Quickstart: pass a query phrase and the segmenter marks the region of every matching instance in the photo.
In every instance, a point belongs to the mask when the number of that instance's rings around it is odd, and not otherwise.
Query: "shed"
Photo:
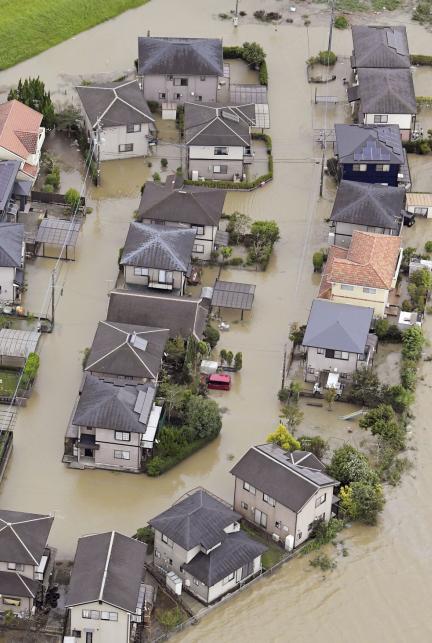
[[[73,260],[75,260],[75,250],[81,226],[80,221],[67,220],[50,218],[43,219],[37,232],[36,239],[37,248],[36,252],[37,256],[41,256],[51,258],[59,258],[67,260],[72,259],[68,254],[68,249],[73,248]],[[60,248],[59,255],[55,256],[45,254],[47,245],[50,249],[56,247]],[[39,254],[38,249],[42,245],[42,255]]]
[[[168,102],[163,102],[162,105],[162,119],[165,120],[176,120],[177,109],[177,105],[176,103]]]
[[[213,290],[213,294],[211,302],[211,307],[238,309],[242,311],[241,319],[243,319],[243,314],[245,310],[251,310],[253,304],[256,285],[251,284],[239,283],[216,280]]]
[[[19,369],[23,368],[30,353],[35,352],[39,341],[40,333],[36,331],[31,331],[11,329],[0,329],[0,365],[9,368],[15,368]]]
[[[432,193],[427,193],[407,192],[406,197],[406,207],[407,211],[419,216],[424,216],[428,218],[432,218]]]

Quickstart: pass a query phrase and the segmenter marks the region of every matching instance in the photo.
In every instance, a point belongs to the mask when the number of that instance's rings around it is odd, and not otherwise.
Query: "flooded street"
[[[267,53],[275,180],[268,187],[248,193],[229,193],[225,205],[225,212],[241,211],[256,219],[276,219],[282,233],[266,273],[224,269],[223,277],[257,284],[254,310],[241,322],[236,315],[223,317],[231,323],[230,331],[222,335],[219,347],[243,352],[243,370],[235,376],[231,393],[214,393],[224,410],[223,430],[217,440],[158,479],[113,472],[67,469],[61,462],[65,431],[81,379],[82,351],[91,344],[98,320],[105,319],[108,297],[117,275],[117,256],[138,203],[140,186],[158,167],[148,168],[146,160],[114,161],[102,165],[102,187],[89,189],[88,204],[94,209],[84,223],[77,250],[77,261],[62,265],[57,281],[55,333],[43,336],[40,368],[30,405],[19,410],[14,437],[14,451],[0,493],[2,507],[23,511],[56,513],[50,543],[59,550],[59,556],[72,557],[79,535],[114,528],[129,535],[186,491],[201,484],[229,501],[233,493],[232,464],[253,444],[262,443],[278,421],[279,404],[276,395],[280,387],[283,353],[292,321],[304,323],[319,283],[312,271],[312,252],[326,245],[328,229],[324,219],[330,213],[335,187],[326,181],[323,199],[319,201],[320,150],[313,142],[313,129],[325,122],[332,123],[335,115],[320,112],[313,106],[313,88],[306,82],[305,59],[328,46],[326,26],[303,28],[299,15],[308,9],[299,7],[295,25],[260,25],[249,22],[235,30],[230,21],[219,21],[216,14],[230,8],[215,0],[153,0],[146,5],[80,35],[12,69],[0,73],[0,92],[37,69],[56,100],[71,96],[70,79],[111,72],[110,78],[132,68],[139,35],[180,35],[222,37],[228,46],[256,39]],[[387,491],[387,503],[378,528],[350,528],[343,536],[350,555],[338,558],[338,568],[325,578],[300,557],[212,613],[199,624],[177,636],[177,641],[216,642],[227,636],[237,641],[271,641],[361,643],[421,643],[432,640],[429,598],[432,588],[432,550],[431,543],[432,447],[428,424],[432,411],[430,387],[432,362],[423,363],[424,380],[419,382],[413,427],[417,451],[411,453],[416,465],[398,488]],[[319,433],[341,444],[349,425],[338,418],[347,408],[338,404],[332,412],[305,406],[305,418],[297,433]],[[52,260],[37,259],[27,270],[26,307],[36,313],[45,312]],[[431,53],[432,36],[418,25],[407,26],[412,53]],[[62,165],[62,190],[79,185],[80,177],[73,164],[74,147],[70,165]],[[342,56],[350,56],[351,33],[335,31],[333,49]],[[422,163],[414,188],[431,190],[431,165]],[[250,15],[263,4],[257,0],[242,0],[239,7]],[[432,237],[432,223],[426,220],[419,241]],[[416,157],[411,167],[414,174],[423,159]],[[338,117],[347,117],[344,105],[337,106]],[[427,317],[427,332],[432,335],[432,320]]]

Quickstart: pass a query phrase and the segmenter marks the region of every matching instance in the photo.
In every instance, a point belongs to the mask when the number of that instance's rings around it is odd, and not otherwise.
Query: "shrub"
[[[340,493],[340,507],[346,516],[354,520],[358,520],[367,524],[376,524],[378,514],[382,511],[385,501],[381,484],[362,481],[358,481],[341,488]]]
[[[259,72],[259,81],[260,85],[264,86],[268,86],[268,74],[267,65],[265,60],[263,60],[260,65]]]
[[[424,248],[427,253],[432,253],[432,241],[430,240],[425,243]]]
[[[399,451],[405,447],[406,432],[398,422],[396,418],[392,407],[386,404],[382,404],[365,414],[359,421],[359,425],[363,428],[371,430],[372,435],[378,435],[384,443],[388,444],[392,448]]]
[[[326,554],[319,554],[314,558],[309,561],[309,564],[313,567],[319,567],[323,571],[330,571],[336,568],[337,562],[333,560]]]
[[[232,257],[227,263],[232,266],[238,266],[243,265],[244,262],[242,257]]]
[[[27,360],[24,367],[21,379],[21,386],[26,388],[33,383],[36,377],[39,367],[40,363],[40,359],[37,353],[32,352],[28,356]]]
[[[349,26],[349,22],[345,16],[343,15],[339,15],[334,19],[334,24],[335,28],[343,30],[343,29],[347,29]]]
[[[318,61],[323,65],[327,66],[332,66],[336,63],[337,59],[337,57],[335,53],[331,51],[320,51],[318,55]]]
[[[411,63],[414,65],[419,65],[432,66],[432,56],[428,55],[424,55],[412,54],[410,56]]]
[[[188,457],[202,448],[214,438],[204,438],[199,440],[191,440],[184,446],[173,456],[166,456],[156,455],[146,462],[146,474],[152,477],[158,476],[169,470]]]
[[[417,326],[413,326],[404,331],[402,338],[402,356],[408,360],[417,361],[420,359],[425,341],[422,329]]]
[[[217,404],[214,400],[204,398],[199,396],[191,396],[186,405],[185,422],[193,431],[197,438],[215,438],[219,433],[222,426],[222,422],[219,408]]]
[[[182,613],[179,607],[177,606],[171,609],[156,609],[156,617],[159,623],[167,630],[173,629],[182,623],[183,619]]]
[[[299,327],[297,323],[293,323],[290,328],[289,339],[293,342],[294,346],[296,346],[302,344],[306,328],[305,324]]]
[[[361,368],[353,374],[351,387],[349,393],[349,400],[353,403],[370,407],[377,406],[382,400],[381,388],[380,381],[377,374],[373,370],[365,368]]]
[[[402,360],[400,371],[401,383],[404,388],[410,391],[415,391],[417,379],[417,362],[412,360]]]
[[[145,526],[147,527],[138,528],[133,538],[139,541],[147,544],[152,550],[154,543],[154,530],[149,526]]]
[[[278,391],[278,397],[279,401],[283,402],[287,402],[290,397],[290,390],[287,388],[283,388]]]
[[[237,352],[235,355],[234,360],[234,367],[236,371],[240,371],[242,368],[242,354],[241,352]]]
[[[325,455],[328,450],[329,446],[327,441],[320,436],[300,436],[299,440],[302,450],[309,451],[314,454],[317,458],[321,460]]]
[[[226,362],[228,366],[231,366],[232,363],[234,358],[234,355],[232,351],[228,350],[226,353]]]
[[[402,413],[407,410],[414,400],[413,391],[407,390],[400,384],[389,387],[383,386],[382,389],[382,398],[385,403],[390,404],[397,413]]]
[[[283,449],[287,451],[292,451],[300,449],[300,442],[296,440],[288,430],[283,424],[279,424],[278,428],[267,436],[266,441],[268,443],[273,443],[279,445]]]
[[[60,185],[60,175],[58,170],[57,168],[57,172],[53,170],[53,172],[48,174],[45,179],[45,184],[53,186],[54,190],[58,190]]]
[[[166,158],[162,158],[160,162],[161,163],[161,167],[165,169],[168,165],[168,160]]]
[[[44,184],[42,191],[46,192],[47,193],[54,193],[54,187],[52,185],[48,184]]]
[[[160,182],[161,178],[159,173],[158,172],[154,172],[152,176],[154,182]]]
[[[208,325],[205,329],[203,334],[205,341],[209,344],[212,349],[214,349],[218,342],[220,338],[220,333],[218,329],[210,325]]]
[[[322,250],[318,251],[313,254],[312,262],[313,261],[314,272],[321,272],[323,268],[325,257],[325,256]]]
[[[341,520],[336,518],[331,518],[327,524],[324,520],[318,520],[314,521],[311,532],[311,538],[307,544],[301,550],[303,555],[307,554],[333,541],[338,533],[343,529],[345,523]]]
[[[395,325],[389,323],[388,319],[382,318],[384,319],[376,319],[374,331],[380,341],[400,342],[402,338],[402,334],[399,328]]]
[[[369,483],[374,483],[378,482],[378,476],[372,469],[366,456],[349,444],[345,445],[335,450],[332,456],[331,462],[328,468],[328,473],[343,485],[346,485],[355,482],[361,481]]]
[[[253,65],[260,65],[265,59],[266,55],[262,47],[258,43],[254,42],[244,42],[242,49],[242,57],[248,64]]]
[[[73,188],[69,188],[71,189],[68,189],[64,196],[65,196],[65,201],[72,211],[74,212],[77,208],[80,202],[80,196],[79,192],[75,189]]]

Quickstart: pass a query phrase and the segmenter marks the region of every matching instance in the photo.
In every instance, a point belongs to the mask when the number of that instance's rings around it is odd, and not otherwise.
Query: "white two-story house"
[[[224,77],[222,39],[165,37],[138,37],[138,50],[137,73],[145,99],[162,103],[184,103],[185,101],[216,102],[217,98],[219,78]]]
[[[310,535],[317,520],[328,522],[333,514],[333,502],[334,488],[340,484],[324,472],[325,467],[312,453],[304,451],[287,452],[275,444],[265,444],[251,448],[230,471],[235,476],[234,509],[249,521],[271,534],[274,540],[282,542],[286,549],[291,550],[305,541]]]
[[[192,228],[197,232],[192,252],[192,256],[202,261],[210,260],[223,210],[226,192],[218,189],[184,185],[178,177],[168,176],[165,185],[149,181],[145,185],[138,211],[138,220],[146,224],[166,225],[183,228]]]
[[[188,177],[194,180],[205,179],[239,181],[245,179],[245,165],[252,162],[253,157],[251,147],[251,129],[255,123],[255,108],[254,104],[243,106],[217,106],[209,104],[198,104],[187,102],[185,106],[184,121],[184,139],[187,146],[188,172]]]
[[[30,181],[34,183],[39,172],[39,166],[42,147],[45,137],[45,128],[41,126],[43,118],[42,114],[16,100],[11,100],[0,105],[0,160],[19,160],[20,168],[17,178]]]
[[[84,123],[88,138],[91,143],[94,157],[102,161],[147,156],[149,149],[149,142],[155,131],[154,119],[136,80],[122,82],[80,86],[76,87],[81,102],[84,118]]]
[[[28,513],[0,509],[0,613],[11,611],[15,614],[26,617],[30,616],[33,611],[35,600],[41,600],[49,581],[50,560],[53,553],[47,545],[47,540],[54,520],[53,516]]]
[[[124,279],[127,286],[141,286],[145,288],[174,292],[183,296],[186,283],[186,278],[190,269],[192,252],[195,244],[196,230],[192,228],[182,228],[171,226],[137,223],[133,222],[130,226],[121,257],[120,264],[124,270]]]
[[[6,303],[19,303],[24,284],[24,260],[25,254],[24,227],[22,224],[10,223],[0,223],[0,301]]]
[[[374,312],[372,308],[336,303],[320,299],[315,299],[311,308],[302,345],[305,350],[305,382],[320,382],[321,375],[331,373],[338,373],[342,380],[348,380],[358,368],[366,368],[372,365],[377,343],[377,337],[370,332]]]
[[[143,582],[145,571],[146,544],[113,531],[104,533],[90,535],[81,537],[78,542],[66,599],[66,606],[68,610],[66,626],[67,640],[79,643],[131,643],[135,640],[137,625],[142,621],[144,593]]]
[[[207,605],[261,572],[261,556],[266,550],[265,546],[249,537],[239,526],[240,513],[233,511],[230,506],[203,489],[197,489],[183,497],[168,509],[148,522],[155,531],[153,564],[163,573],[168,574],[173,572],[175,577],[180,580],[181,586]]]

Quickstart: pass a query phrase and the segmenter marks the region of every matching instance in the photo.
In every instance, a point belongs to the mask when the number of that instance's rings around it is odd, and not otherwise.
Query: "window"
[[[389,172],[390,170],[390,165],[388,164],[377,164],[376,167],[376,171],[379,172]]]
[[[174,273],[163,270],[159,270],[158,277],[159,284],[160,283],[164,283],[169,284],[173,283],[173,274]]]
[[[121,441],[129,441],[130,439],[130,432],[115,431],[115,439]]]
[[[194,244],[193,248],[193,252],[198,253],[204,253],[205,249],[205,246],[202,244]]]
[[[308,532],[311,532],[314,526],[314,522],[311,522],[308,526]]]
[[[167,80],[172,81],[173,79],[173,75],[167,75],[166,78]]]
[[[205,228],[204,226],[194,225],[191,227],[196,230],[197,237],[198,236],[203,236],[205,232]]]
[[[149,269],[147,268],[134,267],[134,275],[137,276],[148,276],[149,274]]]
[[[388,121],[388,115],[374,115],[374,123],[387,123]]]
[[[119,153],[132,152],[133,150],[133,144],[131,143],[127,143],[125,144],[120,144],[118,147],[118,149]]]
[[[114,457],[115,459],[119,459],[130,460],[130,452],[128,451],[114,450]]]
[[[214,147],[214,155],[228,155],[228,147],[224,147],[216,146],[218,147]]]
[[[370,294],[376,294],[376,289],[374,288],[367,287],[363,287],[363,293]]]
[[[307,371],[308,373],[313,375],[314,373],[315,375],[315,369],[312,367],[308,367]]]
[[[197,97],[196,95],[196,99],[198,102],[202,102],[203,97],[201,96],[203,95],[198,95]]]
[[[86,632],[86,643],[93,643],[93,633],[91,632]]]
[[[223,579],[223,584],[226,584],[232,581],[235,577],[235,573],[233,572]]]
[[[283,524],[279,521],[277,521],[275,522],[275,526],[277,529],[281,529],[282,525]]]
[[[7,565],[7,569],[9,570],[22,571],[24,570],[24,566],[23,564],[15,563],[8,563]]]
[[[352,168],[354,172],[366,172],[367,170],[367,164],[353,164]]]
[[[213,167],[213,173],[220,173],[221,171],[221,166],[217,165],[216,165],[214,166]]]
[[[141,124],[128,124],[126,127],[127,134],[128,133],[136,133],[141,132]]]
[[[174,96],[175,100],[180,100],[182,96],[182,94],[180,93],[175,93]]]
[[[255,509],[255,514],[254,518],[256,523],[265,528],[267,527],[267,514],[257,509]]]
[[[79,638],[81,638],[81,630],[79,630],[74,629],[71,633],[72,637]]]
[[[4,596],[3,595],[2,600],[3,605],[13,606],[18,607],[21,605],[21,599]]]
[[[84,610],[83,608],[82,613],[82,618],[86,619],[90,619],[97,620],[100,618],[100,611],[98,610]]]
[[[414,214],[425,215],[427,215],[428,211],[428,208],[426,207],[414,207]]]
[[[206,76],[200,76],[200,80],[203,81],[207,80],[206,79]]]
[[[326,493],[324,493],[324,494],[317,498],[315,503],[315,507],[317,507],[324,503],[326,500]]]
[[[256,491],[255,487],[246,482],[243,483],[243,488],[247,491],[254,495],[255,495]]]
[[[118,621],[118,614],[117,612],[103,611],[101,613],[101,619],[103,620]]]
[[[341,290],[349,291],[353,291],[355,286],[346,284],[341,284],[340,289],[341,287]]]
[[[241,508],[245,510],[248,510],[248,504],[246,502],[242,501],[241,502]]]
[[[319,515],[316,519],[317,520],[325,520],[325,513],[323,513]]]
[[[186,78],[174,78],[174,86],[188,86],[188,79]]]
[[[348,360],[349,358],[349,353],[344,351],[336,351],[338,350],[334,351],[334,357],[335,359]]]
[[[159,100],[165,100],[166,98],[166,93],[164,92],[159,92]]]
[[[172,548],[173,546],[173,541],[170,539],[164,534],[162,534],[161,537],[162,542],[166,543],[168,546]]]
[[[321,348],[317,348],[317,354],[321,354],[321,355],[325,353],[325,349]]]
[[[334,358],[335,354],[335,351],[332,349],[326,349],[325,352],[325,357],[328,358]]]
[[[263,501],[270,505],[274,507],[276,503],[275,499],[270,496],[267,494],[263,493]]]
[[[300,539],[302,538],[302,533],[300,530],[297,534],[297,538]]]

